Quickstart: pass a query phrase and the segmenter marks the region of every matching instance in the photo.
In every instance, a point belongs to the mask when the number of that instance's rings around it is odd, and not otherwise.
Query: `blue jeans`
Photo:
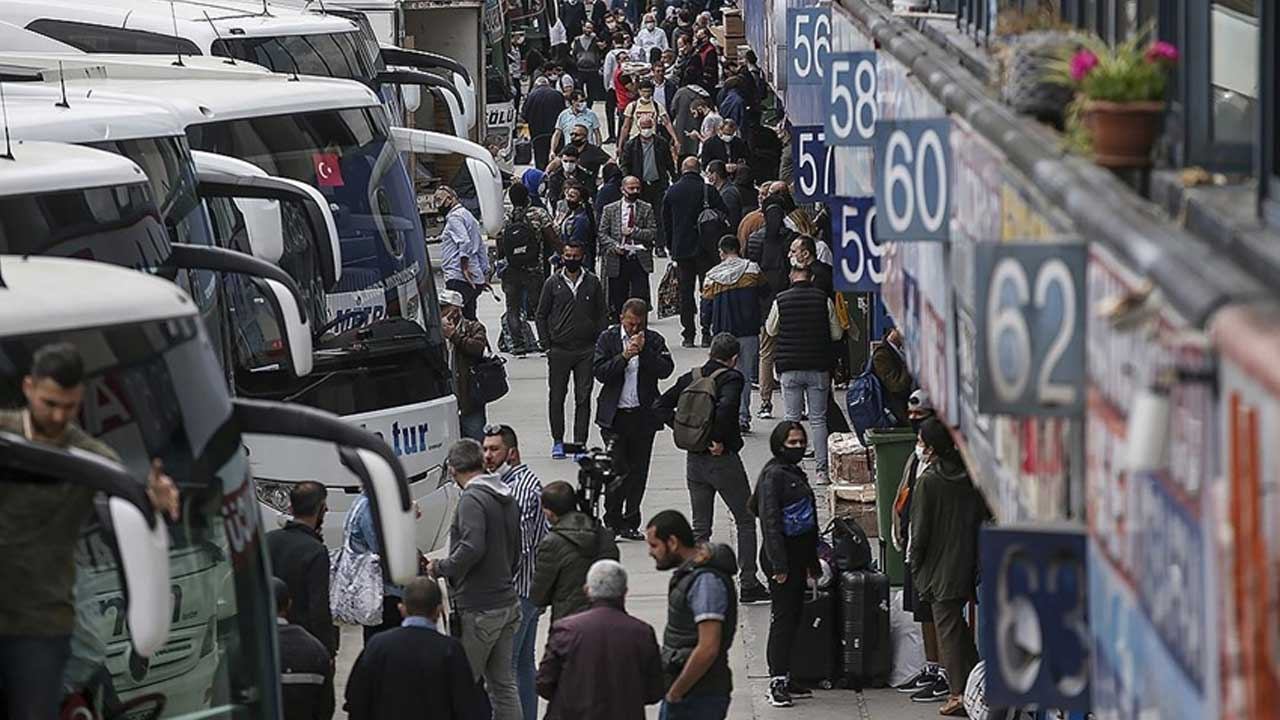
[[[485,406],[481,406],[478,410],[468,413],[460,413],[459,420],[459,430],[462,438],[470,438],[483,443],[484,435],[484,428],[487,423],[487,419]]]
[[[784,420],[799,421],[804,414],[807,400],[810,434],[809,441],[814,450],[816,470],[822,474],[828,470],[827,431],[826,412],[830,387],[830,373],[825,371],[791,370],[780,373],[784,407]]]
[[[659,720],[725,720],[730,703],[730,697],[726,695],[691,695],[684,698],[681,702],[673,704],[664,699],[660,707]]]
[[[63,673],[70,655],[70,636],[42,637],[16,636],[0,636],[0,694],[5,697],[8,718],[12,720],[46,720],[57,717],[63,697]]]
[[[537,720],[538,700],[536,681],[535,655],[540,609],[532,601],[525,597],[519,597],[521,620],[514,639],[513,667],[515,672],[524,720]]]
[[[740,350],[736,367],[746,378],[741,396],[739,415],[740,424],[746,424],[750,422],[752,417],[750,407],[752,390],[750,382],[758,370],[759,354],[759,337],[754,335],[746,337],[738,337],[740,345]]]

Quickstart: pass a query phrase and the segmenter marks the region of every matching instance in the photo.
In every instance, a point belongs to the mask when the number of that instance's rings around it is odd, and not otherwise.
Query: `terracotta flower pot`
[[[1101,166],[1120,168],[1144,167],[1150,165],[1150,152],[1158,135],[1166,103],[1155,101],[1127,102],[1088,101],[1085,107],[1084,122],[1089,131],[1095,156],[1095,162]]]

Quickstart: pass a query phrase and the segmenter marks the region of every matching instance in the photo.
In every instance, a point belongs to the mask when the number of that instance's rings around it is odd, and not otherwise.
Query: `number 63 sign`
[[[1082,243],[1046,244],[978,243],[975,254],[976,319],[978,327],[975,358],[978,371],[978,408],[981,413],[1025,416],[1078,414],[1082,411],[1086,357],[1084,320],[1086,248]]]

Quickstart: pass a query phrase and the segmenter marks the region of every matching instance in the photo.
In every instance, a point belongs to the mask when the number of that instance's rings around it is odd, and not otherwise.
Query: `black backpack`
[[[832,556],[837,572],[871,569],[873,561],[871,546],[865,533],[855,520],[840,518],[833,518],[829,526],[831,533]]]
[[[536,234],[525,210],[513,216],[511,221],[504,226],[499,244],[502,257],[507,261],[509,267],[517,269],[526,269],[535,265],[540,261],[540,255]]]
[[[704,191],[703,206],[698,216],[698,229],[701,246],[703,252],[713,258],[718,255],[718,245],[720,240],[724,235],[729,234],[729,224],[723,212],[711,206],[709,199],[709,194],[712,190],[712,186],[704,183]]]

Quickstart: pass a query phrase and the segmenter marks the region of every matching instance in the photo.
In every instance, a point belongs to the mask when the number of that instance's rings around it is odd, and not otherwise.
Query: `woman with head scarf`
[[[775,707],[790,707],[794,696],[808,696],[812,692],[794,684],[789,676],[793,646],[802,621],[807,579],[820,573],[817,553],[818,531],[814,493],[801,466],[808,441],[804,425],[796,421],[783,421],[776,426],[770,436],[770,446],[773,456],[761,470],[749,507],[760,520],[762,541],[759,566],[769,578],[771,617],[767,646],[767,662],[770,674],[769,701]]]

